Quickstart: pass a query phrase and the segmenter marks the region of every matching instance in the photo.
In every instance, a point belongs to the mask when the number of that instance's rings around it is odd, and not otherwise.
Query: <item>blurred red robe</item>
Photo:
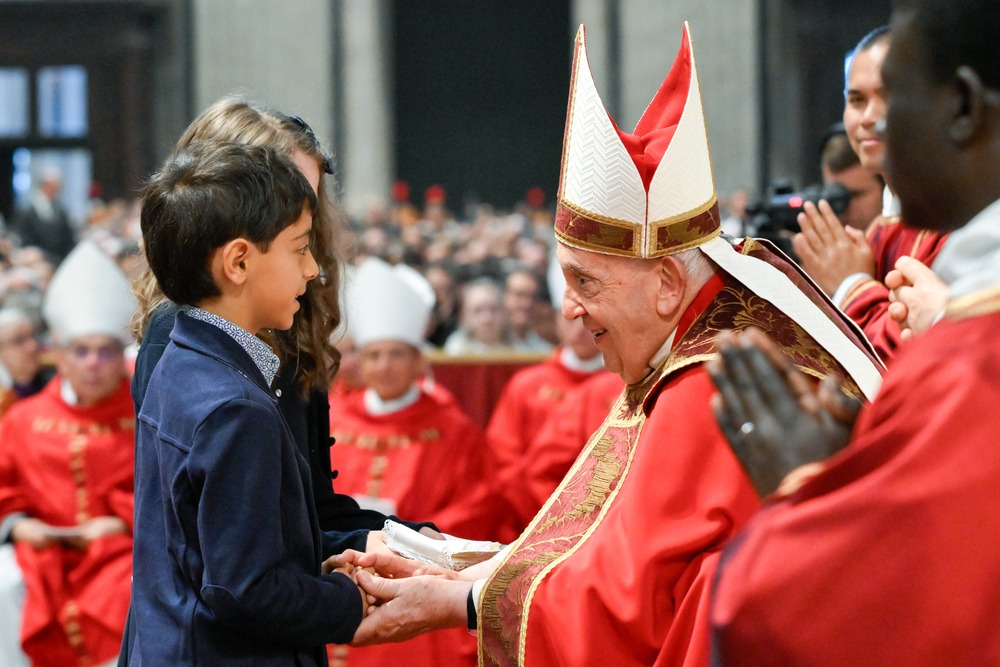
[[[372,415],[365,409],[364,390],[331,395],[330,425],[337,443],[331,449],[332,469],[337,470],[336,489],[340,493],[390,499],[395,505],[395,514],[405,520],[434,522],[443,532],[470,539],[493,539],[497,522],[498,505],[486,476],[486,442],[484,436],[452,399],[444,394],[422,392],[415,403],[396,412],[382,415]],[[396,667],[407,664],[448,667],[455,665],[475,665],[476,639],[463,629],[450,629],[428,633],[403,643],[374,646],[357,649],[339,645],[330,649],[331,667]]]
[[[574,389],[560,405],[553,410],[531,444],[531,456],[523,461],[520,475],[525,488],[520,509],[525,526],[553,493],[583,449],[590,437],[601,425],[624,388],[624,382],[617,374],[602,371]]]
[[[569,369],[561,362],[561,347],[544,362],[518,371],[508,382],[502,393],[487,427],[486,435],[490,453],[489,464],[495,483],[512,509],[501,527],[498,541],[509,542],[518,536],[542,504],[535,504],[526,494],[526,484],[522,474],[526,461],[536,456],[531,445],[547,418],[561,407],[569,392],[596,374]],[[586,437],[577,443],[577,454],[582,447]]]
[[[768,664],[937,666],[1000,664],[1000,511],[995,500],[1000,483],[1000,456],[996,455],[1000,426],[1000,355],[996,344],[1000,320],[1000,290],[967,296],[949,307],[947,317],[901,351],[874,402],[861,413],[850,447],[824,464],[825,469],[785,495],[775,497],[726,551],[712,611],[715,640],[723,666]]]
[[[134,503],[134,410],[127,379],[108,399],[91,408],[79,408],[67,404],[61,397],[61,376],[56,376],[41,393],[15,404],[0,423],[0,518],[19,512],[55,527],[73,527],[93,517],[114,516],[125,520],[131,532]],[[25,582],[26,594],[21,636],[23,649],[36,667],[88,666],[110,660],[119,652],[130,596],[132,565],[132,534],[120,534],[96,539],[84,552],[61,544],[38,550],[24,543],[15,543],[18,562]]]
[[[860,326],[883,360],[889,362],[896,353],[901,341],[901,326],[888,315],[889,293],[884,280],[901,256],[909,256],[930,266],[947,238],[946,234],[917,229],[904,224],[898,216],[886,217],[879,216],[869,227],[866,233],[875,261],[874,277],[859,281],[850,288],[841,303],[842,310]]]

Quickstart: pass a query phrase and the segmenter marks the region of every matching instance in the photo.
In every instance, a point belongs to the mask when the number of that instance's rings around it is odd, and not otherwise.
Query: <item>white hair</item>
[[[715,269],[715,265],[701,250],[696,247],[671,255],[683,265],[687,276],[687,280],[689,284],[695,291],[701,288],[713,276]]]

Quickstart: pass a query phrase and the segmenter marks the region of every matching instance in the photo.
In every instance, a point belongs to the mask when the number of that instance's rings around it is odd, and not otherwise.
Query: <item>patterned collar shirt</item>
[[[217,315],[196,307],[185,308],[185,313],[191,317],[214,325],[232,337],[247,353],[261,372],[269,387],[273,382],[280,364],[280,360],[269,345],[259,338],[241,327]]]

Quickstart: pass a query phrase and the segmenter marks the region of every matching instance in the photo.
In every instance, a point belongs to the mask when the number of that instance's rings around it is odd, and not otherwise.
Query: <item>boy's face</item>
[[[312,212],[304,209],[298,220],[278,234],[265,254],[254,246],[252,264],[248,268],[245,286],[245,296],[250,309],[248,330],[254,333],[266,328],[285,330],[292,326],[294,317],[300,306],[297,298],[305,292],[307,283],[318,275],[319,270],[310,250],[312,223]]]

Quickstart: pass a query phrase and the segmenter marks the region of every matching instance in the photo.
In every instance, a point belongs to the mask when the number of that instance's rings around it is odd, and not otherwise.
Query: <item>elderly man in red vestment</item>
[[[889,169],[900,196],[904,216],[913,226],[951,233],[933,266],[950,290],[945,317],[901,350],[873,404],[863,409],[847,448],[829,460],[796,470],[726,552],[712,612],[719,663],[726,666],[767,664],[936,666],[1000,664],[1000,547],[996,490],[1000,482],[997,435],[1000,430],[1000,355],[996,344],[1000,318],[1000,56],[995,46],[1000,27],[1000,6],[992,0],[896,0],[893,16],[893,43],[883,70],[889,101],[886,131]],[[789,390],[758,348],[735,344],[715,372],[726,400],[719,417],[755,478],[778,479],[796,459],[808,461],[809,441],[830,437],[829,415],[809,392]],[[744,420],[758,424],[748,437],[731,426]],[[795,396],[811,402],[810,411],[798,411]]]
[[[487,665],[706,665],[708,660],[707,593],[722,547],[760,505],[756,492],[715,424],[709,404],[713,390],[702,363],[716,354],[715,333],[755,322],[777,333],[799,366],[818,376],[833,368],[856,380],[855,393],[872,392],[881,377],[877,362],[851,324],[784,259],[751,238],[737,244],[720,237],[719,213],[693,51],[686,26],[676,63],[632,135],[619,130],[604,109],[590,73],[582,29],[577,39],[556,224],[557,256],[566,280],[563,315],[584,321],[610,369],[628,384],[561,484],[521,536],[506,551],[456,577],[375,578],[360,572],[361,584],[374,596],[393,598],[364,620],[355,639],[360,642],[396,639],[437,624],[478,623],[481,663]]]
[[[57,375],[39,394],[15,404],[0,423],[0,517],[14,544],[27,589],[21,632],[22,647],[34,665],[41,667],[89,666],[116,661],[129,599],[132,545],[134,420],[123,354],[133,304],[124,273],[94,245],[84,242],[68,256],[53,277],[43,310],[57,342]]]
[[[848,57],[846,64],[844,126],[849,140],[864,167],[884,178],[887,184],[883,197],[883,213],[870,224],[865,234],[844,226],[826,201],[817,206],[807,203],[798,218],[802,232],[794,238],[794,248],[804,268],[831,297],[835,304],[860,325],[883,360],[892,359],[902,339],[901,326],[889,315],[890,297],[886,279],[901,257],[908,257],[929,266],[937,255],[946,237],[944,232],[915,228],[902,220],[891,177],[886,171],[883,135],[877,124],[884,121],[886,102],[880,69],[890,45],[890,34],[886,26],[866,35]],[[912,137],[909,141],[920,142],[920,138]]]

